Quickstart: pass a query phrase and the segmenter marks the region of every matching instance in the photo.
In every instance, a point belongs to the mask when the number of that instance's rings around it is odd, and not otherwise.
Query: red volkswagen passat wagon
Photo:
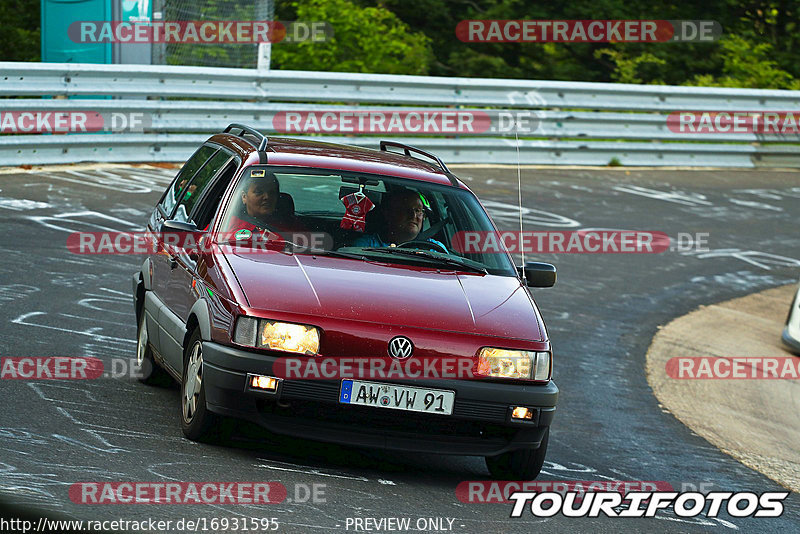
[[[181,384],[181,426],[188,439],[200,440],[214,433],[225,416],[253,422],[277,433],[315,440],[399,450],[483,456],[493,477],[531,480],[538,475],[544,460],[559,389],[552,380],[552,350],[542,317],[526,287],[549,287],[555,283],[555,267],[534,261],[518,269],[506,250],[485,252],[458,246],[460,235],[486,235],[498,231],[474,194],[434,155],[400,143],[381,141],[380,151],[313,141],[267,137],[246,126],[233,124],[204,143],[183,166],[149,218],[148,231],[157,244],[133,278],[133,294],[138,326],[137,361],[145,383],[171,376]]]

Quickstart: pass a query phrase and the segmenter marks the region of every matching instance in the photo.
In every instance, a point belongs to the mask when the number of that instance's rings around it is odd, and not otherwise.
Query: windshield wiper
[[[310,255],[321,256],[327,256],[361,260],[362,261],[368,261],[366,257],[362,254],[358,254],[342,252],[334,250],[320,249],[309,248],[305,248],[304,252]]]
[[[462,270],[488,274],[487,268],[466,262],[469,260],[464,260],[431,254],[430,252],[424,250],[393,247],[371,247],[369,248],[363,248],[364,251],[390,254],[394,254],[423,259],[429,261],[460,268]]]

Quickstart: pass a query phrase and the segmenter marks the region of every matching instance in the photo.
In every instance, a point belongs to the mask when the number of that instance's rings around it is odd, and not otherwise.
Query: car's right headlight
[[[551,353],[543,351],[539,352],[503,349],[501,348],[485,347],[480,350],[478,357],[478,366],[477,375],[495,378],[502,378],[523,379],[539,381],[549,381],[551,374]]]
[[[237,321],[233,338],[233,342],[246,346],[269,349],[313,356],[319,354],[320,330],[314,326],[241,316]]]

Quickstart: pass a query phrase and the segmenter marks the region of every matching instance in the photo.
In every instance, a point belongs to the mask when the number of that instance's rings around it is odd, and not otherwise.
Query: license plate
[[[422,388],[407,386],[350,380],[342,380],[339,403],[370,406],[375,407],[447,415],[452,414],[455,395],[454,391]]]

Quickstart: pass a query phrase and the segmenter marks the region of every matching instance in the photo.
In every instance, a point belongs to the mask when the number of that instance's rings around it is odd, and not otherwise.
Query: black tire
[[[220,425],[220,418],[207,409],[203,376],[203,357],[202,340],[199,329],[195,329],[190,337],[189,341],[184,349],[184,361],[181,385],[181,425],[184,436],[193,441],[210,441],[217,436]]]
[[[521,449],[505,453],[495,456],[489,456],[485,457],[486,464],[493,478],[500,480],[510,480],[525,481],[535,479],[539,474],[543,465],[546,454],[549,436],[549,426],[543,437],[540,447],[533,449]]]
[[[136,359],[133,365],[133,372],[140,382],[150,385],[163,386],[167,386],[171,384],[172,380],[168,373],[154,361],[152,349],[149,342],[149,336],[145,319],[145,312],[143,307],[138,318],[137,331],[137,340]]]

